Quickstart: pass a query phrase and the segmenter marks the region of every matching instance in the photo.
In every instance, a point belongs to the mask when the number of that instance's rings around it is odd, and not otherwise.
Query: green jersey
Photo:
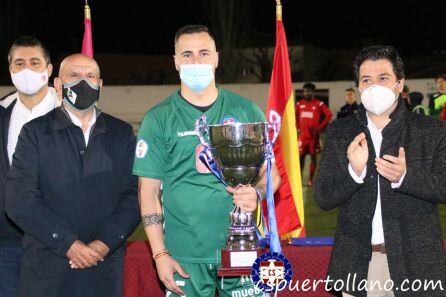
[[[194,132],[196,119],[203,114],[207,117],[207,124],[219,124],[235,122],[253,122],[266,121],[263,113],[257,105],[238,95],[223,89],[219,87],[219,94],[214,104],[204,113],[189,103],[176,92],[148,111],[140,127],[138,138],[133,171],[135,175],[161,180],[165,223],[165,245],[174,258],[182,262],[195,263],[219,263],[219,256],[220,250],[225,244],[229,219],[229,212],[233,209],[232,196],[228,194],[224,185],[198,160],[198,155],[202,148],[198,138]]]

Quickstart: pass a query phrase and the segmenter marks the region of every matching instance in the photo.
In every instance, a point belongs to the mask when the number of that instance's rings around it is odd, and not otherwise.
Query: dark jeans
[[[17,289],[20,272],[21,262],[23,254],[22,247],[6,247],[0,246],[0,297],[16,297],[16,293]]]

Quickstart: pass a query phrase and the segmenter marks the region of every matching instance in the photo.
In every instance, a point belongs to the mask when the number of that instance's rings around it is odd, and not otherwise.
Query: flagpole
[[[91,12],[90,8],[88,4],[88,0],[85,0],[85,4],[84,9],[85,19],[91,20]]]
[[[84,34],[82,44],[82,54],[87,55],[85,56],[93,57],[93,48],[92,33],[91,16],[91,12],[90,7],[88,3],[88,0],[85,0],[84,13]]]
[[[276,0],[276,20],[278,21],[282,21],[282,7],[281,2],[280,0]]]

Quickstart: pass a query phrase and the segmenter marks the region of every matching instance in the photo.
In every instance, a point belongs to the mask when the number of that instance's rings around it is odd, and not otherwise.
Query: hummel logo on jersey
[[[187,131],[183,132],[177,132],[177,136],[180,137],[191,136],[195,136],[197,135],[196,131]]]

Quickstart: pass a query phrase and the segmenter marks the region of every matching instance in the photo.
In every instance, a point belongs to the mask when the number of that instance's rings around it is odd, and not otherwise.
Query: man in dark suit
[[[53,297],[121,297],[123,293],[123,262],[126,240],[140,221],[137,197],[137,178],[131,174],[135,147],[135,139],[131,125],[104,113],[96,108],[102,82],[98,65],[92,58],[77,54],[65,58],[60,65],[59,77],[55,79],[55,86],[59,95],[63,98],[63,105],[44,116],[29,122],[22,129],[8,176],[6,191],[6,210],[12,220],[25,231],[23,245],[25,252],[23,260],[18,292],[19,297],[38,296]]]
[[[7,173],[10,167],[20,131],[23,125],[33,119],[43,115],[61,104],[53,88],[48,87],[48,80],[52,72],[52,67],[49,53],[41,42],[33,37],[25,36],[17,39],[12,45],[8,54],[9,67],[11,78],[16,90],[0,100],[0,105],[6,109],[0,123],[1,134],[0,141],[0,166],[1,170],[0,191],[0,297],[15,297],[20,270],[22,255],[21,243],[23,235],[21,230],[7,217],[5,210],[4,193]]]
[[[337,114],[337,119],[352,115],[357,112],[358,106],[356,102],[355,91],[353,88],[348,88],[345,90],[345,94],[346,104],[341,107]]]
[[[399,95],[403,91],[404,81],[403,61],[392,46],[371,46],[363,49],[354,61],[354,68],[356,83],[361,94],[362,103],[355,115],[335,121],[329,128],[320,168],[315,185],[315,199],[322,209],[327,210],[339,207],[339,216],[332,256],[328,273],[331,279],[338,283],[337,289],[343,291],[343,296],[393,296],[444,297],[446,286],[446,259],[437,207],[438,203],[446,203],[446,124],[435,119],[412,113],[408,110]]]

